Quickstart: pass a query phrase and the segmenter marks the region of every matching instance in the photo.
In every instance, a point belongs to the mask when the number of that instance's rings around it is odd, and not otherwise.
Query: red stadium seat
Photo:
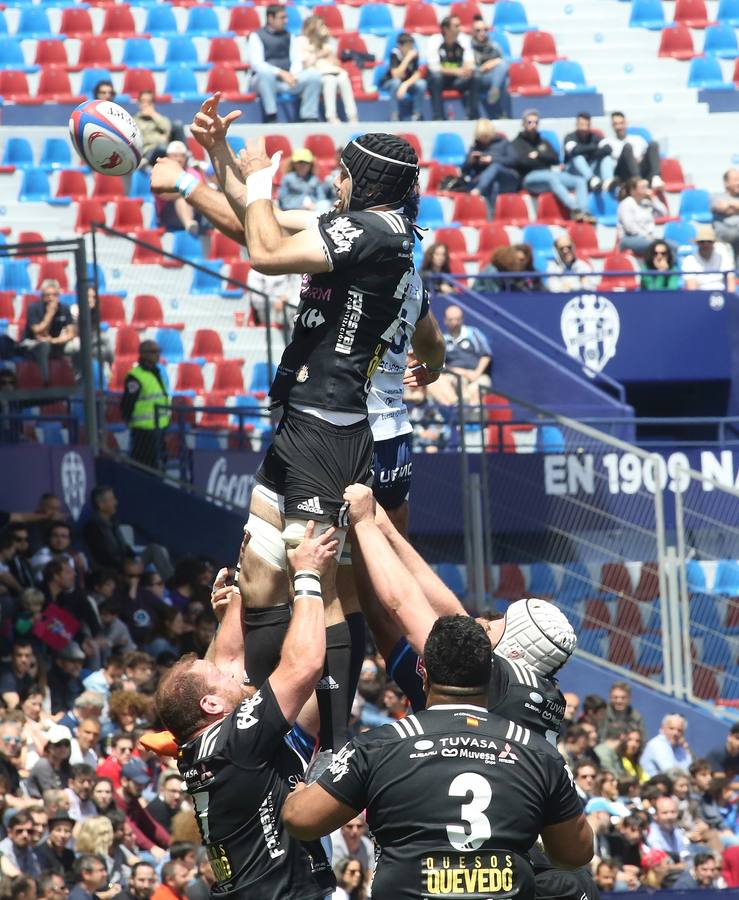
[[[339,5],[319,5],[312,8],[312,14],[318,16],[323,20],[333,37],[338,37],[345,33],[344,21],[341,13],[341,9]]]
[[[237,262],[233,262],[228,265],[227,264],[226,273],[228,277],[242,284],[246,285],[251,266],[249,262],[245,260],[240,260]],[[230,287],[234,287],[232,284]]]
[[[208,74],[206,93],[210,95],[216,92],[220,92],[225,100],[237,103],[246,103],[254,101],[256,94],[244,92],[239,81],[239,77],[235,69],[231,66],[218,63],[213,66]]]
[[[635,668],[636,659],[634,647],[630,637],[622,635],[611,635],[609,641],[607,659],[614,664],[630,669]]]
[[[466,257],[468,253],[464,232],[458,228],[438,228],[434,236],[434,242],[442,243],[446,245],[450,254]]]
[[[483,197],[464,193],[457,193],[454,198],[454,205],[452,215],[452,220],[458,222],[464,226],[479,228],[486,224],[489,220],[488,208],[486,202]]]
[[[523,59],[534,62],[548,64],[562,58],[558,55],[555,39],[553,35],[544,31],[528,31],[524,36],[521,52]]]
[[[16,317],[14,301],[15,301],[15,291],[11,290],[7,291],[0,290],[0,319],[5,319],[12,324],[16,323]]]
[[[234,240],[223,234],[215,230],[211,233],[210,246],[208,256],[209,259],[221,259],[225,262],[231,262],[241,260],[242,254],[242,246]]]
[[[570,217],[570,212],[552,193],[546,192],[539,195],[537,199],[537,213],[536,222],[540,224],[558,226],[565,226]]]
[[[610,614],[607,602],[600,599],[590,599],[586,601],[582,627],[588,629],[595,629],[610,628],[611,622]]]
[[[474,19],[483,17],[480,8],[474,0],[462,0],[462,2],[453,2],[449,11],[449,15],[458,17],[461,23],[461,27],[463,31],[467,32],[471,30]]]
[[[84,173],[74,170],[62,170],[59,174],[59,178],[55,197],[68,197],[77,202],[87,198],[87,183]]]
[[[693,668],[692,672],[693,690],[694,695],[699,699],[714,702],[720,697],[720,690],[716,675],[713,670],[703,665],[697,664]]]
[[[639,284],[633,258],[629,253],[615,252],[605,258],[602,278],[598,289],[606,291],[621,291],[636,290]],[[623,274],[608,275],[607,272],[627,272],[633,269],[634,275]]]
[[[398,133],[398,137],[402,138],[411,144],[411,145],[416,152],[420,166],[426,166],[431,165],[429,161],[424,160],[421,144],[418,136],[414,133]]]
[[[630,597],[633,593],[633,587],[628,570],[623,563],[604,563],[601,569],[601,576],[599,590],[604,593],[611,593]]]
[[[132,97],[138,97],[141,92],[146,91],[151,91],[156,95],[156,86],[154,76],[150,70],[143,68],[130,68],[125,71],[122,92]]]
[[[405,31],[421,35],[431,35],[438,34],[440,28],[435,8],[431,3],[421,2],[410,2],[406,7],[406,12],[402,28]]]
[[[40,232],[30,231],[21,231],[17,236],[15,240],[18,244],[30,243],[43,244],[43,236]],[[20,258],[26,258],[33,262],[41,262],[47,255],[45,249],[40,247],[26,253],[18,252],[17,255]]]
[[[119,198],[116,204],[115,213],[112,227],[118,231],[129,232],[141,230],[144,228],[142,210],[142,200],[134,198]]]
[[[603,250],[599,247],[597,233],[595,226],[590,223],[570,221],[566,223],[567,230],[576,248],[577,255],[586,258],[602,258],[608,255],[611,251],[607,250]]]
[[[640,602],[650,602],[659,596],[660,592],[659,584],[658,567],[656,562],[645,562],[642,566],[639,581],[634,594],[635,599]]]
[[[122,392],[124,387],[125,377],[130,368],[135,364],[138,351],[137,354],[122,357],[117,354],[117,357],[113,363],[109,385],[109,391]]]
[[[129,359],[134,359],[138,357],[140,341],[138,331],[132,326],[128,325],[117,328],[114,354],[117,360],[123,357]]]
[[[232,7],[228,24],[226,30],[234,32],[238,35],[243,35],[259,30],[261,26],[259,16],[255,8],[243,5]]]
[[[104,294],[99,297],[100,318],[101,322],[106,322],[112,327],[119,327],[126,324],[126,317],[125,310],[122,299],[117,295],[112,295]]]
[[[617,601],[614,625],[616,629],[626,633],[638,635],[642,634],[645,629],[644,622],[640,606],[637,602],[630,597],[622,596]]]
[[[454,178],[459,177],[460,173],[459,167],[451,164],[446,164],[435,162],[431,162],[428,173],[428,179],[424,193],[429,194],[436,194],[453,197],[456,196],[455,192],[440,190],[440,186],[443,179],[450,177]]]
[[[728,599],[725,624],[726,629],[739,629],[739,598],[733,597]]]
[[[240,363],[228,360],[217,362],[214,380],[212,387],[212,393],[224,395],[245,393],[242,366]]]
[[[306,137],[303,146],[308,149],[313,153],[317,160],[324,160],[331,163],[333,168],[336,164],[336,149],[333,138],[327,134],[313,134]]]
[[[508,89],[509,93],[525,96],[547,96],[551,94],[551,87],[542,85],[537,68],[532,62],[523,61],[518,63],[511,63],[509,70],[509,84]]]
[[[160,265],[164,265],[167,260],[162,254],[162,248],[160,232],[156,229],[143,229],[135,233],[137,240],[141,241],[151,247],[135,244],[132,257],[132,263],[137,264]]]
[[[202,357],[211,362],[223,360],[223,348],[221,338],[218,332],[212,329],[198,329],[195,333],[194,340],[191,352],[191,357]]]
[[[74,387],[76,383],[75,374],[71,364],[70,360],[64,358],[60,359],[49,359],[49,379],[48,383],[50,387]]]
[[[117,4],[111,4],[106,7],[101,33],[107,37],[124,38],[137,36],[137,31],[133,15],[130,8],[127,4],[115,3]]]
[[[485,261],[487,263],[492,252],[499,247],[504,246],[510,246],[510,240],[503,224],[498,221],[486,223],[479,231],[479,240],[477,252],[478,257],[484,255],[487,257]]]
[[[200,413],[197,425],[198,428],[208,429],[227,430],[231,427],[229,412],[218,412],[213,411]],[[204,406],[223,406],[228,396],[215,391],[204,396]]]
[[[293,151],[292,145],[289,136],[282,134],[270,134],[265,136],[265,145],[267,155],[271,157],[275,152],[282,151],[283,155],[283,161],[288,160]]]
[[[691,28],[695,28],[702,29],[707,27],[710,23],[708,16],[705,0],[676,0],[674,16],[674,21],[682,23]]]
[[[59,34],[69,38],[79,38],[93,34],[93,25],[89,10],[85,7],[77,5],[62,8],[61,13],[61,18],[59,26]]]
[[[351,61],[345,61],[341,65],[349,75],[353,94],[356,101],[373,101],[377,99],[379,95],[378,91],[374,88],[369,91],[365,90],[362,73],[356,62]],[[336,166],[335,159],[331,169]]]
[[[134,299],[134,305],[131,320],[131,324],[139,329],[143,329],[151,327],[161,327],[165,325],[163,313],[159,299],[155,295],[147,294],[139,294]]]
[[[16,373],[17,387],[20,389],[36,389],[44,387],[44,382],[42,373],[40,368],[36,362],[32,360],[22,360],[16,363]]]
[[[497,195],[494,216],[495,223],[499,225],[505,225],[524,226],[530,223],[529,212],[528,208],[522,194],[510,193],[506,193]]]
[[[69,288],[67,273],[68,260],[57,260],[46,259],[40,262],[37,277],[36,289],[39,290],[42,282],[47,279],[52,279],[58,281],[62,292],[67,292]]]
[[[244,69],[248,67],[246,63],[242,60],[239,46],[235,39],[231,37],[220,37],[211,39],[207,61],[213,64],[227,65],[237,69]]]
[[[685,178],[680,161],[676,159],[662,158],[660,166],[660,174],[665,184],[664,191],[679,193],[687,188],[691,188],[694,186],[686,183]]]
[[[83,199],[79,201],[75,225],[75,230],[79,233],[84,233],[90,230],[92,224],[106,224],[105,212],[103,204],[98,199]]]
[[[498,585],[492,594],[496,597],[512,601],[520,600],[525,594],[526,588],[523,572],[517,564],[506,563],[499,566],[500,574]]]
[[[368,48],[362,36],[357,32],[346,32],[338,38],[336,54],[342,60],[342,54],[346,51],[353,51],[364,54],[368,54]]]
[[[41,102],[30,97],[27,77],[24,72],[9,70],[0,70],[0,95],[7,101],[11,101],[15,103]]]
[[[118,70],[122,70],[123,66],[113,66],[112,59],[109,46],[106,38],[101,36],[88,36],[81,39],[80,46],[79,58],[74,70],[80,70],[86,68],[103,68],[113,71]]]
[[[678,23],[671,27],[667,27],[662,31],[658,53],[659,57],[673,58],[680,60],[692,59],[696,54],[694,47],[692,34],[688,26],[683,23]]]
[[[68,67],[68,59],[66,45],[65,41],[56,39],[41,39],[37,41],[34,62],[35,65],[43,66],[54,65]],[[63,12],[77,11],[88,14],[88,10],[77,7],[66,7]]]
[[[121,177],[105,175],[96,172],[94,175],[92,198],[105,202],[126,197],[125,185],[124,181]]]
[[[48,102],[78,105],[86,99],[84,96],[73,94],[68,74],[64,68],[57,66],[46,66],[41,69],[37,90],[36,98]]]
[[[193,391],[198,394],[202,394],[205,390],[202,370],[201,366],[193,362],[179,362],[177,369],[177,374],[174,389],[176,391]]]

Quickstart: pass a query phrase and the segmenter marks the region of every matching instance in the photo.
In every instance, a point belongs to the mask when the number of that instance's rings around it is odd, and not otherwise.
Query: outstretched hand
[[[241,150],[238,156],[238,165],[244,180],[251,174],[262,169],[271,168],[273,179],[281,162],[282,151],[278,151],[269,157],[266,150],[266,143],[263,137],[248,138],[244,149]]]
[[[409,353],[407,364],[403,379],[403,384],[412,387],[421,387],[432,383],[439,379],[440,372],[430,372],[425,365],[419,362],[413,353]]]
[[[183,167],[173,159],[164,156],[158,158],[151,172],[151,189],[153,194],[172,193],[176,191],[176,185],[179,178],[183,173]]]
[[[288,562],[294,571],[311,571],[320,576],[326,574],[335,556],[338,546],[338,540],[334,537],[336,530],[333,526],[318,537],[314,537],[315,527],[315,521],[309,521],[306,526],[305,534],[300,544],[295,548],[288,551]]]
[[[374,521],[375,513],[375,501],[372,489],[364,485],[358,483],[347,486],[342,498],[349,503],[349,516],[350,522],[353,526],[362,521]]]
[[[242,115],[241,110],[235,110],[222,117],[218,112],[218,107],[221,97],[221,93],[217,92],[204,101],[200,109],[195,115],[191,127],[191,132],[196,141],[205,149],[211,151],[216,144],[225,142],[227,133],[231,123]]]

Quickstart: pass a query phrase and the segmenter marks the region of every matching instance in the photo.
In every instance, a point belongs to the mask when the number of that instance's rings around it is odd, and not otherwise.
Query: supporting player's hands
[[[349,503],[349,517],[352,527],[363,521],[374,521],[375,515],[375,500],[371,488],[361,484],[348,485],[343,495],[343,499]]]
[[[281,156],[281,151],[276,152],[271,158],[267,154],[265,141],[263,137],[246,139],[245,148],[240,151],[238,159],[239,168],[244,179],[255,172],[268,168],[272,168],[272,178],[276,174],[280,164]]]
[[[440,373],[428,370],[424,364],[420,362],[413,353],[409,353],[407,364],[402,384],[413,387],[421,387],[432,383],[438,380]]]
[[[225,567],[220,569],[214,581],[211,596],[211,603],[212,611],[220,624],[233,597],[238,598],[239,586],[236,578],[232,584],[228,582],[229,570]],[[239,555],[239,565],[243,565],[243,556],[251,536],[245,528]]]
[[[151,189],[154,194],[172,193],[176,191],[176,185],[179,178],[183,172],[182,166],[174,160],[165,156],[158,159],[152,169],[151,174]]]
[[[338,540],[334,537],[336,530],[333,526],[318,537],[314,537],[315,527],[315,521],[309,521],[306,526],[304,537],[298,546],[287,553],[289,565],[295,571],[311,571],[320,576],[325,575],[333,562],[338,546]]]
[[[195,115],[191,127],[191,132],[196,141],[205,149],[209,151],[218,143],[224,142],[231,123],[242,115],[241,110],[235,110],[224,116],[218,115],[218,106],[221,96],[221,92],[217,92],[203,102],[200,109]]]

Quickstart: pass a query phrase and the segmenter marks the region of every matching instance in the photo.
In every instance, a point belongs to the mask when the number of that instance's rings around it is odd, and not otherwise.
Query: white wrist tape
[[[201,182],[196,177],[189,173],[183,172],[179,177],[175,185],[175,189],[186,199]]]
[[[278,170],[282,155],[282,151],[277,151],[271,158],[271,163],[269,167],[257,171],[249,175],[246,179],[247,198],[246,203],[247,208],[254,202],[260,200],[267,200],[271,202],[272,198],[272,189],[273,179]]]
[[[308,597],[318,599],[322,599],[320,578],[315,572],[308,570],[302,570],[295,573],[293,582],[295,597]]]

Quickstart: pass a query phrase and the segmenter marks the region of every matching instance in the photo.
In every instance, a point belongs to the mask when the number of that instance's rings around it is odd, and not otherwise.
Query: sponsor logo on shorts
[[[297,509],[309,513],[322,515],[324,512],[320,506],[319,497],[316,496],[303,501],[297,505]]]
[[[320,679],[316,686],[316,690],[338,690],[340,686],[334,679],[332,676],[328,675]]]

